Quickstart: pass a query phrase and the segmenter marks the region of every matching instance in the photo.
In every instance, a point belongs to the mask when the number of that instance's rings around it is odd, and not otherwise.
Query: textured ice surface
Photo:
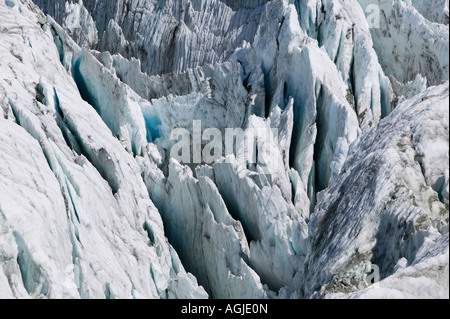
[[[60,55],[55,44],[51,26],[46,24],[43,29],[38,21],[39,10],[25,1],[21,6],[10,9],[1,2],[0,9],[2,25],[8,32],[2,34],[1,58],[1,90],[3,114],[0,127],[1,145],[0,191],[1,231],[0,240],[2,284],[0,291],[2,297],[97,298],[131,298],[206,297],[204,290],[198,286],[192,275],[186,273],[177,256],[165,237],[160,215],[150,199],[140,175],[140,169],[133,157],[113,135],[94,108],[82,99],[74,80],[60,62]]]
[[[310,248],[307,259],[304,291],[306,295],[353,291],[361,280],[362,268],[371,263],[379,266],[381,279],[389,278],[395,271],[396,265],[401,258],[405,258],[407,266],[413,265],[421,247],[428,241],[436,239],[448,232],[448,195],[446,189],[448,181],[448,82],[443,85],[432,88],[400,104],[389,117],[380,122],[377,128],[367,132],[352,146],[341,173],[323,194],[310,222]],[[443,288],[448,280],[448,274],[441,273]],[[420,292],[412,290],[405,295],[420,297]],[[448,286],[440,293],[440,297],[448,293]],[[385,290],[386,298],[390,293]]]
[[[183,298],[443,298],[448,297],[448,207],[449,203],[448,112],[448,1],[385,1],[380,4],[380,25],[376,28],[367,18],[369,0],[298,0],[294,1],[192,0],[172,1],[34,0],[0,1],[0,298]],[[271,136],[264,145],[258,144],[254,150],[256,162],[242,157],[251,150],[246,141],[236,141],[236,153],[222,153],[215,162],[203,162],[190,152],[191,164],[171,158],[173,129],[197,129],[201,120],[201,129],[214,128],[224,136],[227,128],[258,131],[257,136]],[[380,282],[370,286],[364,281],[371,263],[380,267]],[[205,147],[208,139],[196,143],[190,139],[192,150]]]
[[[428,19],[430,21],[448,25],[449,23],[449,0],[437,0],[432,3],[432,6],[428,1],[418,0],[411,0],[412,5],[422,14],[424,18]]]
[[[244,40],[251,41],[258,26],[260,12],[266,0],[244,1],[232,1],[212,0],[204,1],[176,0],[164,1],[150,0],[140,1],[134,0],[130,1],[122,0],[113,2],[93,0],[84,0],[83,4],[94,18],[98,30],[99,38],[97,49],[114,53],[119,53],[128,58],[134,57],[139,59],[142,64],[142,70],[151,75],[175,71],[180,72],[199,65],[221,62],[228,57]],[[37,0],[36,3],[52,16],[56,16],[58,22],[62,23],[65,16],[64,11],[65,0]]]
[[[448,18],[446,24],[432,22],[424,18],[416,9],[411,5],[411,1],[395,0],[388,0],[380,3],[378,8],[380,13],[379,26],[370,28],[374,44],[379,60],[387,75],[392,75],[401,82],[413,81],[418,74],[427,78],[430,85],[437,85],[449,78],[449,57],[448,53],[449,41],[449,35]],[[440,10],[445,16],[445,11],[442,0],[435,1],[412,1],[424,3],[419,8],[427,7],[437,11]],[[363,8],[367,8],[374,1],[366,0],[357,0]],[[448,1],[446,1],[447,11],[448,13]]]

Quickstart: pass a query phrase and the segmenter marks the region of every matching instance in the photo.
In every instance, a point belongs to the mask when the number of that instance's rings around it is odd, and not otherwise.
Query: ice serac
[[[305,296],[322,296],[332,293],[351,293],[364,287],[364,269],[370,269],[370,264],[378,265],[382,281],[378,285],[361,292],[361,296],[375,296],[377,292],[387,297],[418,297],[423,295],[419,283],[412,279],[405,279],[404,291],[392,289],[394,283],[423,269],[424,277],[433,276],[433,269],[448,267],[448,235],[442,238],[448,231],[449,216],[448,211],[448,127],[448,105],[449,89],[448,81],[443,85],[434,87],[402,103],[374,129],[363,134],[359,140],[351,146],[348,157],[339,176],[331,182],[329,189],[324,192],[310,222],[310,246],[306,263],[304,291]],[[436,286],[438,290],[429,296],[448,297],[448,272],[439,274],[442,284],[433,278],[427,285]],[[435,240],[440,252],[436,258],[429,256],[419,257],[434,246],[429,242]]]
[[[89,48],[97,44],[98,40],[98,32],[93,18],[83,4],[83,0],[65,1],[67,0],[55,1],[48,1],[36,0],[35,3],[46,13],[55,18],[58,22],[80,46]]]
[[[78,2],[73,2],[65,1],[65,16],[62,23],[63,28],[65,28],[71,36],[80,46],[85,47],[91,47],[95,45],[98,41],[98,32],[96,28],[95,23],[91,15],[83,5],[83,1],[79,0]]]
[[[449,236],[447,232],[446,236],[442,236],[433,241],[427,240],[418,252],[409,267],[404,268],[404,264],[407,262],[404,258],[399,261],[394,274],[376,284],[357,292],[346,294],[339,293],[326,296],[331,298],[379,299],[388,298],[394,299],[396,298],[425,299],[444,299],[449,297],[449,281],[448,276],[442,275],[449,272]]]
[[[55,41],[58,45],[61,62],[72,76],[83,99],[93,106],[104,122],[115,136],[119,139],[127,151],[136,155],[143,155],[147,142],[147,131],[141,109],[148,103],[123,83],[112,73],[103,66],[90,52],[85,49],[81,49],[65,32],[56,22],[49,17],[49,23],[52,27]]]
[[[198,70],[186,79],[192,83],[192,79],[209,79],[194,83],[200,83],[200,91],[195,92],[181,90],[184,95],[163,97],[151,100],[149,107],[143,110],[147,121],[158,130],[152,133],[154,143],[164,151],[166,158],[174,142],[169,139],[174,128],[184,128],[193,131],[193,121],[201,119],[203,127],[215,127],[223,132],[225,128],[232,127],[245,130],[253,129],[268,133],[273,128],[278,128],[282,138],[279,145],[265,145],[272,150],[269,160],[262,165],[256,165],[247,161],[239,162],[242,148],[238,146],[237,160],[230,156],[213,165],[213,180],[228,209],[231,216],[241,222],[250,247],[249,264],[272,292],[279,292],[301,278],[307,233],[305,219],[308,219],[316,188],[324,189],[331,177],[338,174],[350,144],[356,139],[360,131],[356,113],[345,98],[346,87],[337,69],[326,53],[318,47],[317,42],[308,38],[300,28],[295,7],[286,1],[278,1],[266,5],[253,44],[246,43],[232,55],[228,61]],[[160,205],[171,241],[183,255],[182,260],[198,278],[205,273],[202,259],[194,257],[195,242],[200,242],[192,232],[182,233],[174,220],[173,214],[185,218],[186,212],[183,205],[173,207],[177,201],[169,202],[172,195],[158,196],[167,192],[155,190],[155,182],[150,179],[147,183],[152,199]],[[189,203],[195,218],[188,218],[180,225],[190,225],[194,229],[201,228],[202,213],[201,197],[192,195]],[[181,182],[171,181],[174,170],[169,164],[169,182],[175,185]],[[335,117],[341,119],[340,124],[327,120]],[[179,187],[161,186],[161,190]],[[293,162],[296,170],[289,169]],[[162,172],[167,171],[162,163]],[[163,174],[159,179],[166,180]],[[295,184],[294,191],[290,183]]]
[[[448,289],[448,213],[449,197],[448,148],[448,41],[447,2],[438,0],[435,7],[412,0],[381,1],[379,27],[367,16],[370,1],[360,0],[166,0],[34,0],[47,16],[29,0],[0,0],[0,161],[0,297],[33,298],[270,298],[323,297],[327,298],[406,297],[446,297]],[[382,281],[368,288],[364,278],[372,263],[379,266]],[[188,141],[188,151],[182,156],[172,151],[180,136]],[[247,139],[233,138],[232,150],[227,148],[227,134],[246,134]],[[214,137],[218,149],[207,153]]]
[[[295,190],[304,189],[313,205],[316,189],[321,190],[327,186],[329,178],[340,171],[341,157],[345,158],[348,145],[356,139],[360,131],[356,113],[346,98],[347,87],[335,65],[324,50],[320,49],[317,42],[309,37],[300,27],[296,7],[284,0],[267,4],[253,44],[246,46],[236,53],[246,75],[246,81],[256,97],[261,96],[254,108],[257,115],[270,117],[272,112],[278,108],[282,111],[291,104],[293,115],[293,124],[289,146],[289,165],[296,169],[303,184]],[[339,123],[328,120],[335,117],[342,119]]]
[[[424,17],[430,21],[435,22],[442,24],[449,25],[449,0],[438,0],[434,1],[432,5],[427,1],[419,0],[411,0],[412,5],[421,13],[423,17]]]
[[[214,165],[214,176],[219,191],[222,195],[227,206],[234,216],[242,221],[247,239],[249,242],[250,250],[249,263],[261,277],[261,279],[271,290],[276,292],[283,287],[287,287],[294,281],[302,276],[304,258],[306,254],[307,225],[297,212],[292,204],[285,201],[280,190],[276,185],[272,186],[264,175],[251,172],[247,170],[232,157]]]
[[[160,214],[150,199],[133,154],[125,148],[113,134],[92,105],[83,100],[75,80],[76,76],[62,64],[77,54],[89,55],[74,45],[76,53],[64,49],[65,39],[62,32],[57,36],[55,27],[47,23],[39,9],[29,1],[15,1],[12,7],[0,1],[0,17],[2,27],[9,31],[2,33],[0,84],[1,107],[0,140],[0,215],[1,223],[0,244],[1,258],[0,269],[0,296],[15,298],[194,298],[208,297],[204,289],[198,286],[196,279],[185,271],[176,253],[166,239]],[[107,72],[99,66],[90,73],[101,80],[102,76],[93,72]]]
[[[396,0],[388,0],[375,5],[376,10],[379,14],[378,19],[373,20],[370,30],[377,55],[386,74],[394,76],[397,80],[403,83],[414,80],[419,73],[427,79],[429,85],[438,85],[449,78],[449,58],[448,54],[449,40],[449,29],[448,25],[432,22],[423,17],[419,11],[423,12],[420,8],[426,7],[437,11],[440,6],[442,10],[442,1],[421,1],[423,4],[419,6],[418,12],[410,1]],[[357,0],[363,9],[371,10],[369,6],[373,5],[373,1],[367,0]],[[419,1],[413,1],[413,3],[418,3]],[[445,8],[442,13],[445,15]]]

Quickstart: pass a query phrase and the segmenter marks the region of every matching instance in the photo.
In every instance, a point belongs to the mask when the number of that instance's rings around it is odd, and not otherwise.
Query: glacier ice
[[[436,0],[432,5],[428,5],[427,1],[413,0],[411,2],[415,9],[416,9],[420,12],[422,16],[430,21],[435,22],[442,24],[449,25],[449,0]]]
[[[412,6],[410,1],[396,0],[383,1],[379,6],[380,14],[379,27],[370,28],[375,50],[386,74],[394,76],[399,82],[413,81],[418,74],[426,77],[430,85],[438,85],[449,78],[449,59],[448,55],[449,35],[448,18],[446,23],[437,23],[426,19]],[[432,4],[428,1],[421,1],[428,7],[437,11],[443,7],[442,0]],[[357,0],[364,9],[371,4],[371,0]],[[418,8],[424,8],[421,4]],[[446,4],[448,9],[448,0]]]
[[[375,27],[367,16],[370,0],[184,0],[180,1],[132,0],[111,2],[100,0],[0,0],[0,298],[448,298],[448,211],[449,199],[448,116],[448,1],[387,0],[379,4],[379,25]],[[256,137],[266,141],[253,149],[243,140],[236,139],[235,152],[227,153],[226,140],[221,141],[223,153],[212,162],[202,162],[194,152],[205,147],[207,140],[189,145],[189,163],[171,156],[174,129],[191,132],[213,128],[224,137],[227,129],[257,132]],[[380,281],[370,286],[366,281],[367,269],[374,265],[379,268]],[[251,153],[256,161],[244,156]]]
[[[211,297],[218,298],[262,298],[267,295],[258,275],[248,264],[249,247],[241,223],[231,216],[216,186],[208,176],[198,176],[198,179],[194,178],[193,173],[189,167],[180,165],[176,160],[171,160],[168,179],[160,171],[155,174],[155,169],[147,163],[145,174],[145,180],[154,201],[160,211],[165,224],[168,238],[180,254],[185,266],[197,275],[198,281],[207,287]]]
[[[370,35],[370,28],[367,22],[363,8],[354,1],[304,0],[296,0],[296,7],[298,8],[300,24],[310,37],[317,39],[318,45],[324,48],[340,73],[348,91],[345,97],[356,110],[362,128],[365,129],[374,125],[391,111],[389,83],[378,62],[378,58],[372,46],[372,39]]]
[[[2,36],[1,56],[23,61],[15,67],[11,59],[1,65],[3,108],[14,117],[2,118],[1,212],[2,228],[2,273],[8,284],[1,289],[2,297],[99,298],[128,298],[207,297],[205,291],[197,285],[195,278],[187,273],[165,237],[160,215],[150,199],[140,175],[139,167],[131,155],[114,136],[92,106],[83,101],[74,80],[59,61],[60,57],[49,26],[44,32],[38,22],[37,8],[28,3],[30,8],[4,12],[5,6],[1,6],[2,24],[10,30],[7,36]],[[22,37],[21,29],[13,28],[17,23],[30,31],[28,37]],[[153,238],[149,243],[149,232]],[[68,148],[75,143],[78,147]]]
[[[101,51],[109,51],[113,53],[118,53],[128,58],[134,57],[140,60],[142,64],[142,70],[151,75],[166,73],[174,71],[181,72],[198,65],[220,62],[225,60],[243,40],[250,41],[258,26],[260,12],[267,0],[245,1],[224,1],[220,0],[206,1],[166,1],[162,2],[154,0],[136,1],[117,1],[113,3],[94,0],[84,0],[81,4],[90,14],[94,18],[99,37],[97,49]],[[65,0],[39,0],[35,2],[46,12],[55,17],[61,25],[66,16],[64,4]]]
[[[306,275],[304,289],[305,295],[335,293],[340,292],[351,293],[361,280],[362,269],[369,262],[380,266],[381,283],[392,275],[398,261],[402,258],[406,258],[408,267],[418,255],[421,247],[428,241],[437,239],[448,233],[448,196],[444,190],[446,177],[448,173],[448,82],[443,85],[432,88],[400,104],[387,119],[381,122],[378,127],[364,134],[350,149],[348,157],[340,175],[332,181],[330,188],[322,194],[322,200],[317,206],[310,223],[310,235],[311,241],[306,263],[306,272],[312,271],[311,276]],[[433,168],[426,168],[426,157],[435,159]],[[446,290],[440,288],[440,296],[444,298],[449,286]],[[407,292],[419,297],[419,290]],[[345,279],[350,282],[346,285],[340,283]],[[389,298],[389,292],[385,290],[385,296]],[[334,243],[341,243],[337,247]],[[314,270],[321,269],[321,273]],[[428,150],[425,156],[424,149]]]
[[[448,280],[438,275],[444,272],[448,272],[449,268],[448,263],[449,256],[448,247],[448,232],[447,235],[441,237],[433,241],[427,242],[423,245],[422,251],[418,252],[417,257],[411,262],[409,267],[400,267],[394,274],[375,284],[360,291],[346,294],[338,293],[328,295],[327,298],[383,299],[390,298],[433,299],[444,298],[448,297]]]

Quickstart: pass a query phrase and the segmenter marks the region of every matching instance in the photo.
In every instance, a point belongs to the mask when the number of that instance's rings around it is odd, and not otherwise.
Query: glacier
[[[448,298],[449,147],[448,0],[425,1],[405,0],[382,1],[374,9],[372,0],[184,0],[180,1],[134,0],[0,0],[0,298],[150,298],[154,299],[373,298]],[[222,153],[205,163],[195,150],[207,150],[210,140],[194,137],[197,129],[217,136]],[[233,139],[233,152],[227,154],[226,141],[221,139],[228,130],[257,133],[265,142],[251,147],[247,139]],[[174,132],[186,132],[189,160],[173,157]],[[372,284],[369,269],[379,271]]]

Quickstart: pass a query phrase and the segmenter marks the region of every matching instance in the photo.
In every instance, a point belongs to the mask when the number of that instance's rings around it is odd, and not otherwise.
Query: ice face
[[[448,2],[437,3],[442,10],[413,1],[388,1],[375,8],[365,0],[234,1],[228,0],[138,1],[40,1],[0,1],[1,40],[0,65],[0,297],[33,298],[292,298],[446,297],[449,287],[437,279],[448,277],[448,89]],[[195,150],[203,151],[210,141],[196,137],[196,130],[214,129],[222,154],[207,163]],[[257,132],[255,139],[263,137],[265,143],[250,147],[247,140],[232,140],[232,152],[227,151],[226,131]],[[172,154],[175,131],[187,133],[189,163],[176,159]],[[366,270],[376,265],[380,282],[369,287]]]
[[[94,108],[83,100],[73,78],[59,61],[61,53],[69,55],[70,51],[58,51],[50,25],[46,24],[43,30],[38,20],[39,10],[28,3],[22,3],[22,10],[1,6],[2,25],[13,31],[17,23],[29,30],[25,37],[14,31],[2,37],[1,57],[5,57],[1,65],[2,85],[2,108],[3,112],[1,128],[2,161],[0,178],[2,223],[1,249],[2,253],[2,283],[7,280],[7,284],[1,286],[1,297],[98,298],[130,298],[207,297],[205,291],[197,285],[195,278],[186,272],[165,237],[160,215],[150,199],[140,175],[140,169],[133,157],[113,134]],[[74,45],[74,56],[82,51]]]
[[[138,1],[134,0],[129,3],[123,0],[112,3],[100,1],[86,0],[76,4],[71,4],[70,7],[82,6],[81,12],[87,11],[94,18],[99,40],[96,49],[122,55],[127,58],[135,57],[142,62],[142,70],[151,75],[173,72],[183,72],[190,68],[207,64],[221,62],[228,58],[243,41],[251,41],[258,26],[260,13],[267,0],[259,0],[248,3],[244,1],[167,1],[163,2],[152,0]],[[39,1],[35,2],[47,13],[55,17],[59,24],[67,21],[68,10],[64,0]]]

